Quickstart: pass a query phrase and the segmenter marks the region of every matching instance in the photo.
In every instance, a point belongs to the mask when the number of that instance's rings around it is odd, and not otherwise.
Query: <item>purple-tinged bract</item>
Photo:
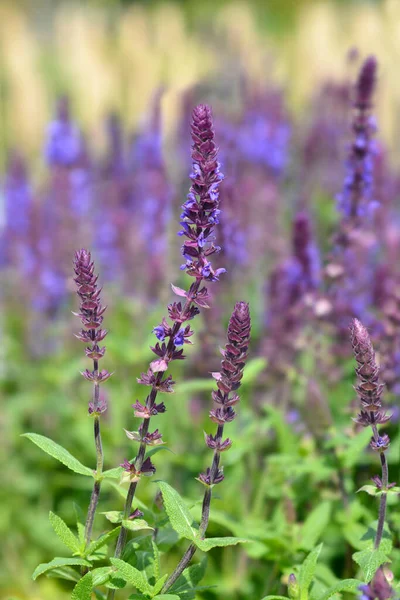
[[[240,387],[249,347],[251,324],[249,306],[246,302],[237,302],[229,322],[225,349],[221,350],[223,357],[221,364],[221,370],[212,374],[217,383],[217,391],[212,392],[212,397],[218,407],[210,411],[210,419],[219,425],[216,435],[206,435],[205,440],[208,447],[214,450],[214,460],[211,468],[199,475],[199,480],[209,486],[223,481],[223,473],[219,466],[219,456],[221,452],[229,449],[232,443],[229,438],[223,440],[223,428],[225,423],[230,422],[235,418],[236,414],[233,408],[239,401],[237,391]]]
[[[94,273],[94,263],[91,259],[91,254],[87,250],[83,249],[75,253],[74,265],[74,269],[76,276],[74,280],[78,288],[77,293],[80,299],[80,313],[73,313],[80,318],[84,327],[76,336],[79,339],[85,343],[89,344],[85,350],[86,355],[93,360],[93,371],[86,370],[82,374],[84,378],[94,383],[94,389],[93,398],[89,405],[89,414],[100,414],[106,411],[107,407],[105,399],[100,399],[99,388],[99,384],[105,382],[112,375],[105,369],[99,371],[98,362],[105,354],[105,347],[100,347],[99,344],[107,335],[107,331],[102,329],[103,315],[106,309],[101,304],[100,296],[101,288],[99,288],[97,283],[98,277]]]

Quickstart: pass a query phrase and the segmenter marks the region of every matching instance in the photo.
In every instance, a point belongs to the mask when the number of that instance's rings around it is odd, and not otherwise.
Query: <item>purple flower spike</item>
[[[351,340],[355,357],[357,364],[356,372],[358,379],[358,384],[355,388],[361,402],[361,410],[355,421],[365,427],[371,425],[381,424],[386,422],[390,419],[382,409],[382,405],[381,398],[384,386],[379,381],[379,374],[380,370],[376,362],[375,355],[368,331],[357,319],[354,319],[351,329]]]
[[[89,345],[85,348],[85,355],[93,360],[93,371],[85,370],[82,374],[84,378],[94,383],[93,399],[89,404],[89,414],[101,414],[105,412],[107,408],[105,399],[100,400],[100,395],[99,384],[104,382],[111,377],[111,373],[104,369],[99,371],[99,360],[103,358],[106,350],[105,347],[100,347],[99,342],[103,340],[107,334],[106,330],[101,329],[101,325],[103,321],[103,315],[106,309],[101,304],[100,294],[101,290],[97,285],[98,276],[94,275],[94,263],[91,259],[91,254],[87,250],[83,249],[75,253],[74,266],[75,276],[74,280],[78,287],[77,292],[80,299],[80,313],[73,313],[80,318],[84,327],[76,336],[80,340]]]
[[[224,479],[219,467],[220,453],[229,449],[232,443],[229,438],[223,440],[223,430],[226,423],[233,421],[236,415],[233,406],[238,403],[239,397],[236,391],[240,386],[248,351],[251,323],[248,303],[240,302],[236,304],[229,322],[227,336],[227,344],[222,352],[221,371],[212,374],[217,383],[218,390],[211,394],[218,407],[210,412],[210,419],[219,425],[215,436],[205,434],[205,439],[207,446],[214,450],[214,457],[212,467],[198,477],[200,481],[209,486],[220,482]]]
[[[205,279],[215,282],[224,270],[220,269],[215,273],[207,258],[219,250],[214,244],[213,230],[215,224],[219,223],[219,184],[223,178],[217,158],[218,150],[215,144],[211,110],[207,105],[199,105],[193,110],[192,133],[192,159],[193,163],[191,176],[192,184],[181,215],[183,229],[179,234],[187,238],[182,247],[182,253],[187,262],[183,267],[189,275],[194,277],[198,280]]]
[[[382,470],[382,478],[374,479],[381,492],[378,521],[374,546],[375,550],[379,549],[383,534],[386,514],[387,492],[389,488],[389,480],[388,465],[385,453],[389,446],[391,440],[387,434],[381,435],[376,425],[386,422],[390,418],[382,410],[381,398],[383,390],[383,385],[379,380],[380,369],[376,362],[374,350],[367,329],[355,318],[351,327],[351,340],[355,357],[357,363],[356,372],[358,380],[358,384],[355,388],[361,402],[361,410],[356,421],[364,426],[370,425],[373,433],[370,446],[373,450],[379,453]],[[378,596],[376,590],[370,590],[376,593],[366,598],[387,598],[391,596]]]
[[[376,204],[373,200],[373,162],[374,150],[372,138],[376,128],[375,123],[370,113],[372,105],[372,97],[375,89],[376,81],[377,61],[372,55],[364,62],[355,86],[354,113],[352,126],[353,134],[353,140],[349,150],[346,166],[346,174],[343,191],[338,197],[339,207],[345,218],[353,219],[365,215],[370,216]]]

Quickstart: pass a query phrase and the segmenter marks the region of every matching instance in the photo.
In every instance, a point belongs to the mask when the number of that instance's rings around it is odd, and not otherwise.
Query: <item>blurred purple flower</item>
[[[72,167],[78,160],[82,151],[82,139],[80,131],[75,124],[71,121],[70,114],[69,102],[68,98],[64,96],[59,99],[57,106],[55,120],[51,122],[48,128],[44,152],[47,163],[51,166]]]

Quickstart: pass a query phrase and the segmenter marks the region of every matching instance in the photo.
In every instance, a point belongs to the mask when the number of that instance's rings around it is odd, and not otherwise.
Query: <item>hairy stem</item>
[[[103,465],[103,455],[100,428],[100,419],[98,415],[95,415],[94,420],[94,433],[96,449],[97,460],[96,479],[93,488],[89,506],[87,516],[85,527],[85,537],[86,545],[90,544],[95,514],[99,500],[101,483],[98,478],[101,476]]]
[[[383,493],[380,498],[380,502],[379,511],[377,531],[374,545],[375,549],[379,548],[382,538],[386,514],[387,494]],[[382,469],[382,486],[385,491],[388,485],[388,467],[386,459],[385,453],[380,453]]]
[[[165,593],[175,582],[180,576],[189,564],[195,553],[197,548],[195,544],[191,544],[185,553],[175,569],[164,585],[162,589],[161,593]],[[208,526],[211,500],[212,494],[212,489],[211,486],[206,488],[203,499],[201,520],[199,528],[199,536],[203,540]],[[212,464],[210,472],[210,481],[212,486],[213,481],[219,470],[220,458],[220,451],[216,449],[214,452]],[[220,424],[218,427],[216,439],[217,441],[221,441],[223,436],[224,425]]]
[[[100,426],[100,419],[99,415],[95,413],[94,418],[94,436],[96,452],[96,479],[93,488],[89,505],[85,527],[85,536],[86,546],[90,544],[94,520],[100,494],[100,489],[101,485],[100,480],[103,468],[103,453]],[[98,406],[99,396],[99,383],[95,381],[93,389],[93,404],[95,411]],[[93,362],[93,372],[95,375],[98,371],[98,360],[94,359]],[[94,337],[95,331],[94,329],[92,334]]]
[[[380,501],[379,510],[377,530],[374,544],[374,548],[378,549],[380,545],[382,539],[384,526],[385,522],[387,499],[387,494],[383,493],[380,497]],[[387,491],[388,485],[388,466],[385,453],[380,451],[380,457],[382,469],[382,489]],[[372,425],[374,440],[379,440],[379,434],[377,428],[375,424]]]

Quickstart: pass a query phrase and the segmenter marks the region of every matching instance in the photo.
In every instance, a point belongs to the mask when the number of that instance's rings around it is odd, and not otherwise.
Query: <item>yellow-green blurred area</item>
[[[233,82],[243,73],[257,82],[277,82],[283,85],[293,108],[299,110],[320,80],[342,77],[348,65],[345,57],[349,50],[356,47],[361,54],[376,53],[380,64],[379,119],[382,134],[393,145],[399,135],[396,123],[400,94],[400,81],[396,75],[400,53],[400,4],[397,0],[371,1],[303,1],[299,0],[154,2],[56,2],[37,0],[24,3],[2,0],[0,9],[1,145],[20,145],[34,157],[41,147],[43,133],[58,93],[67,91],[71,96],[77,118],[95,138],[101,136],[100,121],[110,109],[118,109],[129,125],[138,124],[154,92],[161,83],[168,89],[162,102],[167,133],[176,121],[180,93],[207,76],[212,82],[210,95],[220,94],[229,105]]]

